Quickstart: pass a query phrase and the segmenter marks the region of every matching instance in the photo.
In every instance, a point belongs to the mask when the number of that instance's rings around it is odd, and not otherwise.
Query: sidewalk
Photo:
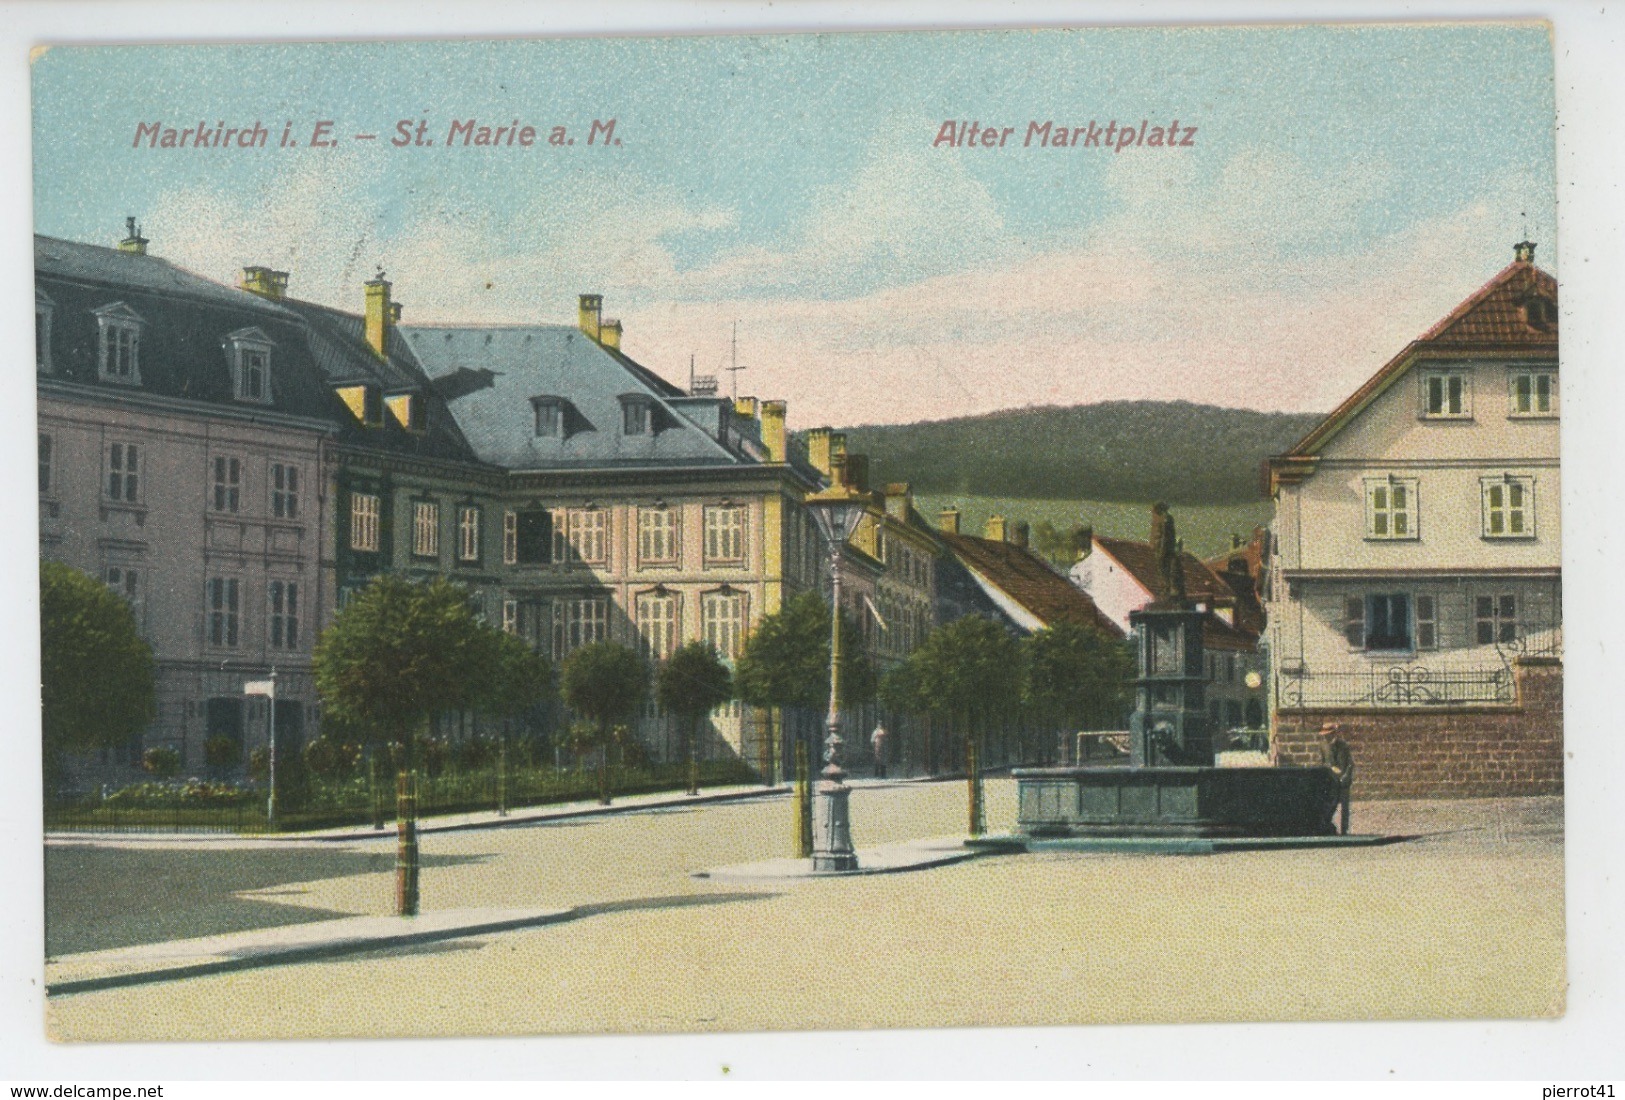
[[[599,805],[597,799],[515,808],[505,816],[489,811],[419,818],[418,833],[423,834],[546,823],[552,821],[659,810],[783,796],[791,792],[788,786],[741,785],[704,790],[695,796],[667,791],[618,797],[610,806]],[[128,832],[54,831],[45,833],[46,844],[81,844],[131,846],[224,845],[242,847],[273,847],[293,843],[320,842],[354,842],[396,838],[396,828],[392,821],[381,830],[361,825],[297,832],[254,834],[194,832],[155,833]]]

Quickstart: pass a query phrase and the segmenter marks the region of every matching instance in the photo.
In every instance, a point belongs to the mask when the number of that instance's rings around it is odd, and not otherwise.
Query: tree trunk
[[[397,776],[397,854],[396,897],[398,914],[407,917],[416,916],[419,911],[419,852],[417,832],[417,800],[412,766],[413,760],[411,736],[406,740],[402,766]]]
[[[686,727],[685,746],[688,777],[688,795],[694,796],[699,794],[699,772],[696,748],[700,723],[704,718],[700,715],[693,715]]]

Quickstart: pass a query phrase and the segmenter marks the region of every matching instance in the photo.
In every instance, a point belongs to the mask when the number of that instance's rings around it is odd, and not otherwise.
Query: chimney
[[[580,330],[595,342],[601,342],[601,320],[602,296],[597,294],[580,294],[578,301],[578,323]]]
[[[1535,242],[1525,240],[1515,244],[1515,262],[1532,264],[1536,246]]]
[[[1240,534],[1232,533],[1231,538],[1231,551],[1240,550],[1244,544]]]
[[[603,320],[600,331],[600,341],[603,347],[619,350],[621,346],[621,340],[623,328],[620,320],[616,319]]]
[[[912,496],[910,483],[890,483],[885,486],[885,510],[895,520],[906,523],[912,506]]]
[[[830,446],[831,462],[839,460],[844,462],[847,456],[847,435],[843,432],[832,432],[830,436]]]
[[[283,300],[286,296],[286,291],[289,275],[284,271],[278,271],[262,266],[250,266],[242,268],[238,284],[239,288],[272,300]]]
[[[130,216],[126,218],[127,237],[119,242],[118,251],[142,255],[146,255],[149,240],[143,236],[134,216]]]
[[[366,341],[380,358],[387,358],[389,329],[399,320],[399,309],[390,300],[391,283],[384,278],[384,273],[381,268],[376,277],[365,283],[364,329]]]
[[[1030,528],[1027,521],[1016,521],[1010,528],[1010,542],[1017,547],[1024,549],[1028,549],[1030,538]]]
[[[1006,522],[1004,517],[994,514],[987,519],[984,532],[984,538],[989,541],[1000,542],[1006,541]]]
[[[956,507],[943,508],[939,514],[939,529],[946,534],[955,535],[960,534],[960,525],[961,513]]]
[[[1078,561],[1088,556],[1092,553],[1093,533],[1092,526],[1086,525],[1077,529],[1075,536],[1075,550]]]
[[[784,463],[787,459],[786,423],[787,403],[781,400],[762,401],[761,410],[761,438],[768,455],[768,461],[774,463]]]
[[[757,399],[753,397],[740,397],[734,399],[734,410],[738,416],[749,419],[755,419],[757,415]]]
[[[805,437],[808,460],[812,466],[827,477],[832,474],[832,431],[827,426],[808,430]]]

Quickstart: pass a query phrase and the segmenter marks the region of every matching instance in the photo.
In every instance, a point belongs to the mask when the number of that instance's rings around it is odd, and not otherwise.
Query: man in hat
[[[1321,726],[1320,733],[1324,766],[1331,770],[1339,785],[1340,833],[1345,836],[1349,833],[1351,793],[1355,770],[1352,752],[1348,744],[1341,735],[1341,728],[1337,723],[1328,721]]]

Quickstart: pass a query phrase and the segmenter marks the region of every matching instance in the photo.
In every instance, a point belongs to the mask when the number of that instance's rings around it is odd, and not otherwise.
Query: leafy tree
[[[648,668],[634,650],[615,642],[605,641],[583,646],[571,652],[563,662],[561,683],[564,702],[594,725],[594,743],[600,752],[600,801],[606,804],[610,801],[608,785],[608,749],[615,737],[611,726],[618,720],[631,718],[647,695],[649,686]]]
[[[217,734],[207,739],[204,746],[204,759],[208,766],[219,771],[225,771],[236,766],[242,760],[242,745],[236,738],[223,734]]]
[[[495,642],[495,665],[489,690],[477,706],[481,711],[494,717],[508,719],[549,701],[557,695],[552,663],[515,635],[499,632]]]
[[[735,690],[739,699],[753,707],[770,709],[796,707],[819,713],[828,706],[829,691],[831,623],[829,606],[814,592],[803,592],[789,598],[777,613],[763,618],[746,640],[735,669]],[[855,706],[874,698],[878,680],[872,664],[863,656],[859,632],[848,617],[842,616],[842,706]],[[770,729],[769,744],[775,743]]]
[[[123,745],[151,721],[155,713],[154,668],[151,647],[140,637],[129,605],[104,584],[59,562],[40,562],[41,603],[42,727],[46,767],[53,774],[60,768],[61,755]]]
[[[663,708],[679,717],[683,724],[685,755],[688,765],[690,794],[698,794],[698,773],[696,743],[700,722],[707,713],[733,697],[732,675],[709,642],[693,641],[679,648],[658,671],[655,696]]]
[[[418,885],[415,796],[411,787],[413,741],[435,712],[477,707],[490,697],[499,663],[500,632],[479,621],[463,589],[440,578],[426,584],[386,575],[378,577],[345,606],[317,642],[313,664],[316,684],[326,709],[345,728],[381,734],[401,744],[403,766],[397,790],[399,820],[403,823],[397,863],[397,905],[403,916],[417,913]]]
[[[1131,650],[1125,643],[1087,625],[1072,623],[1058,623],[1023,640],[1023,699],[1052,726],[1073,729],[1116,727],[1130,697],[1135,665]]]
[[[946,717],[964,745],[969,788],[969,830],[973,836],[984,830],[981,770],[986,730],[992,720],[1013,708],[1019,700],[1020,675],[1018,643],[1003,629],[986,618],[968,615],[936,630],[904,662],[909,671],[896,674],[889,682],[889,689],[895,696],[913,700],[929,712]]]

